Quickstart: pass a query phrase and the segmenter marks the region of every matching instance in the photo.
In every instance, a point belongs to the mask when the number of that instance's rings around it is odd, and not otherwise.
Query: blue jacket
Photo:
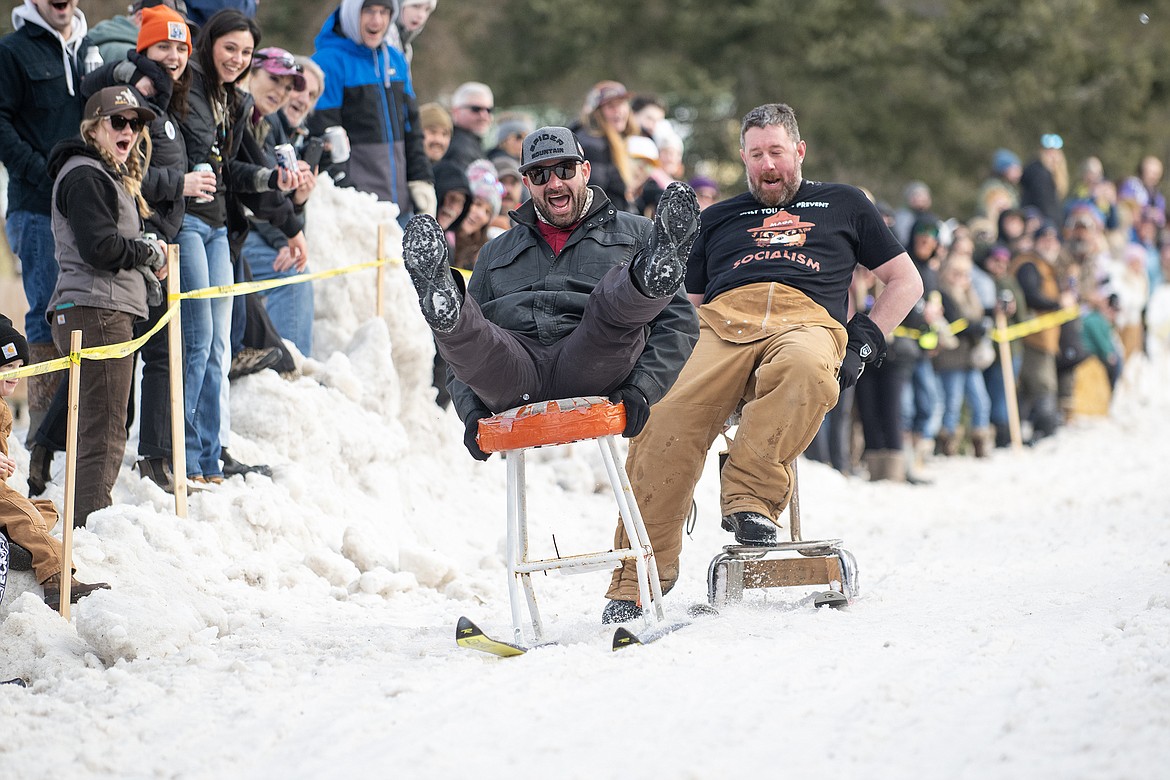
[[[340,124],[347,130],[351,147],[349,175],[341,184],[374,194],[381,200],[397,203],[404,215],[413,211],[407,186],[408,181],[433,181],[431,166],[425,154],[422,131],[408,65],[402,53],[386,42],[374,50],[354,41],[342,32],[341,14],[345,5],[356,0],[344,0],[342,7],[329,16],[315,41],[316,51],[312,57],[325,72],[325,88],[309,121],[311,134],[319,134],[327,127]]]

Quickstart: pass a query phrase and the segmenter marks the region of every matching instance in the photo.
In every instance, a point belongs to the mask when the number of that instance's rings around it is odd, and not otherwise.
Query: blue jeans
[[[941,424],[943,431],[953,434],[958,426],[964,399],[969,404],[971,428],[975,430],[987,428],[990,421],[990,401],[986,385],[982,374],[979,370],[973,368],[965,370],[952,370],[938,371],[937,375],[943,394],[943,412]]]
[[[279,287],[260,294],[265,296],[266,308],[270,319],[281,337],[293,342],[302,355],[309,356],[311,352],[314,309],[314,300],[311,282]],[[272,269],[278,252],[256,231],[250,231],[244,243],[243,255],[248,263],[254,280],[279,279],[293,277],[300,273],[294,268],[278,272]]]
[[[221,476],[223,471],[220,462],[221,389],[225,381],[224,360],[228,350],[232,302],[231,297],[199,300],[184,300],[181,305],[184,358],[184,399],[186,466],[188,476]],[[213,228],[194,216],[186,215],[177,239],[180,249],[180,283],[183,292],[214,286],[229,285],[234,282],[226,227]]]
[[[56,285],[59,269],[55,256],[55,241],[52,233],[50,216],[28,211],[10,211],[7,216],[7,230],[10,246],[21,261],[23,285],[29,308],[25,321],[25,335],[30,344],[52,344],[54,339],[45,316],[47,307]]]
[[[904,387],[902,407],[905,428],[912,433],[918,434],[925,438],[934,438],[937,432],[941,415],[941,407],[939,399],[939,389],[934,372],[932,363],[929,357],[922,357],[917,359],[909,381]]]

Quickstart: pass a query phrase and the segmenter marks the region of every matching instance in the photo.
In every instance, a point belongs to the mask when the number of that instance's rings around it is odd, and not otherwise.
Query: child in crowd
[[[59,518],[52,501],[43,499],[31,500],[7,485],[6,480],[15,472],[16,462],[9,455],[7,442],[13,426],[13,415],[4,398],[10,397],[15,391],[19,379],[0,380],[0,532],[30,555],[37,580],[42,586],[46,603],[54,609],[59,608],[62,561],[60,543],[49,533]],[[15,329],[10,319],[0,314],[0,372],[16,369],[26,365],[29,359],[28,343]],[[69,600],[73,603],[97,589],[109,589],[106,583],[85,584],[73,578]],[[0,597],[3,593],[3,581],[0,579]]]

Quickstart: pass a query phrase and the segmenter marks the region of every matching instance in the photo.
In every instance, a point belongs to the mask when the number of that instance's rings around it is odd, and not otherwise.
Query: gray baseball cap
[[[538,129],[526,136],[523,143],[521,164],[518,171],[525,173],[530,169],[549,160],[572,160],[578,162],[585,162],[583,150],[575,135],[567,127],[547,126]]]

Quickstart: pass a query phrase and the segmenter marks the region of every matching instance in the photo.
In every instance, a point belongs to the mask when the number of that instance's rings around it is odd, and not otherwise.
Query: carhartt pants
[[[836,375],[847,339],[846,330],[821,307],[789,287],[759,284],[726,293],[700,309],[700,341],[672,389],[652,410],[645,430],[631,443],[626,468],[655,553],[661,582],[665,591],[677,581],[683,528],[709,447],[742,400],[742,419],[721,474],[721,514],[752,510],[775,519],[791,499],[793,460],[809,445],[827,412],[837,403],[839,388]],[[638,592],[634,562],[629,561],[613,575],[608,598],[636,601]],[[747,311],[767,305],[767,314],[754,333],[725,313],[729,310]],[[617,546],[629,546],[620,524],[615,537]],[[727,339],[752,338],[743,344]]]

